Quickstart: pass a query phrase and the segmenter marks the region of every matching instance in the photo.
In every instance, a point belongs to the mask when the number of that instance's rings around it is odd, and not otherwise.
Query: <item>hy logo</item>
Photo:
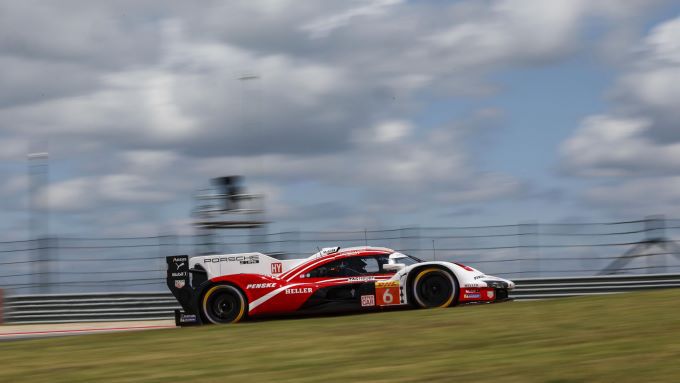
[[[271,273],[274,274],[278,274],[282,273],[282,263],[278,262],[276,262],[271,264]]]

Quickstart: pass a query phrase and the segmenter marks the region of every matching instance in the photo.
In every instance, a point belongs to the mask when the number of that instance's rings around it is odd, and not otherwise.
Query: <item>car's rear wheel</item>
[[[412,295],[415,301],[416,305],[422,308],[447,307],[454,303],[458,292],[458,285],[456,279],[448,272],[439,268],[425,268],[417,272],[412,284]]]
[[[245,316],[246,306],[246,300],[242,293],[236,288],[230,285],[214,285],[204,295],[202,301],[202,312],[206,320],[215,324],[235,323],[239,321]]]

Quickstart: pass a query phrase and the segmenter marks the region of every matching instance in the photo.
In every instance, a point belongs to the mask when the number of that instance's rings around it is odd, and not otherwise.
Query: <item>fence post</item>
[[[527,223],[522,223],[518,225],[520,259],[527,258],[533,258],[534,263],[530,260],[520,261],[520,271],[526,273],[528,268],[526,267],[533,264],[534,268],[535,276],[541,277],[541,268],[539,256],[537,256],[538,236],[538,222],[529,222]]]
[[[59,244],[59,237],[51,237],[49,240],[49,245],[52,249],[50,253],[50,264],[49,289],[50,293],[56,293],[60,292],[61,288],[60,284],[61,276],[61,272]]]
[[[645,217],[645,227],[646,241],[648,244],[647,248],[654,244],[660,245],[664,253],[668,251],[667,241],[668,241],[665,235],[666,222],[665,221],[665,216],[661,215],[654,215]],[[647,273],[650,274],[667,272],[666,265],[666,254],[660,254],[656,255],[647,255]]]
[[[175,255],[179,254],[178,245],[178,238],[176,234],[159,234],[158,239],[159,254],[159,258],[163,260],[165,256]]]
[[[45,294],[49,293],[51,268],[50,249],[50,238],[46,237],[41,237],[37,239],[38,262],[38,290],[40,294]]]
[[[280,233],[281,245],[279,248],[282,253],[284,253],[287,258],[301,258],[300,249],[300,230],[291,230],[284,232]]]
[[[249,239],[249,251],[252,252],[268,253],[268,238],[269,234],[266,225],[262,225],[262,226],[250,228],[248,237]]]
[[[198,255],[214,254],[214,242],[213,237],[214,233],[209,229],[199,228],[194,235],[195,242],[194,244],[195,248],[194,252]]]

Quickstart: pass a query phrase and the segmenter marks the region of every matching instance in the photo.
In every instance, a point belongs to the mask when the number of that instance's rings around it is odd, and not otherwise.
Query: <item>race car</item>
[[[208,323],[221,324],[238,322],[248,318],[295,313],[327,313],[347,311],[374,310],[396,307],[432,308],[453,306],[459,303],[482,302],[495,302],[508,299],[508,291],[515,287],[512,281],[487,275],[476,269],[459,263],[439,261],[425,261],[387,248],[366,246],[347,248],[333,247],[325,248],[307,258],[286,260],[259,253],[245,253],[188,257],[184,255],[167,257],[167,285],[183,309],[175,311],[175,319],[178,326]]]

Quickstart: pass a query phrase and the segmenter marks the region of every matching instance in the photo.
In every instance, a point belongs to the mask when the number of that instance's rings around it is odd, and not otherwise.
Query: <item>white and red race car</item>
[[[282,260],[260,253],[246,253],[189,257],[185,255],[166,257],[168,265],[167,284],[184,311],[176,310],[176,325],[235,323],[249,317],[295,313],[377,310],[387,307],[409,306],[423,308],[452,306],[459,303],[500,301],[508,299],[508,291],[515,287],[512,281],[487,275],[471,267],[456,263],[437,261],[425,261],[387,248],[375,247],[357,247],[350,248],[328,247],[305,259]]]

